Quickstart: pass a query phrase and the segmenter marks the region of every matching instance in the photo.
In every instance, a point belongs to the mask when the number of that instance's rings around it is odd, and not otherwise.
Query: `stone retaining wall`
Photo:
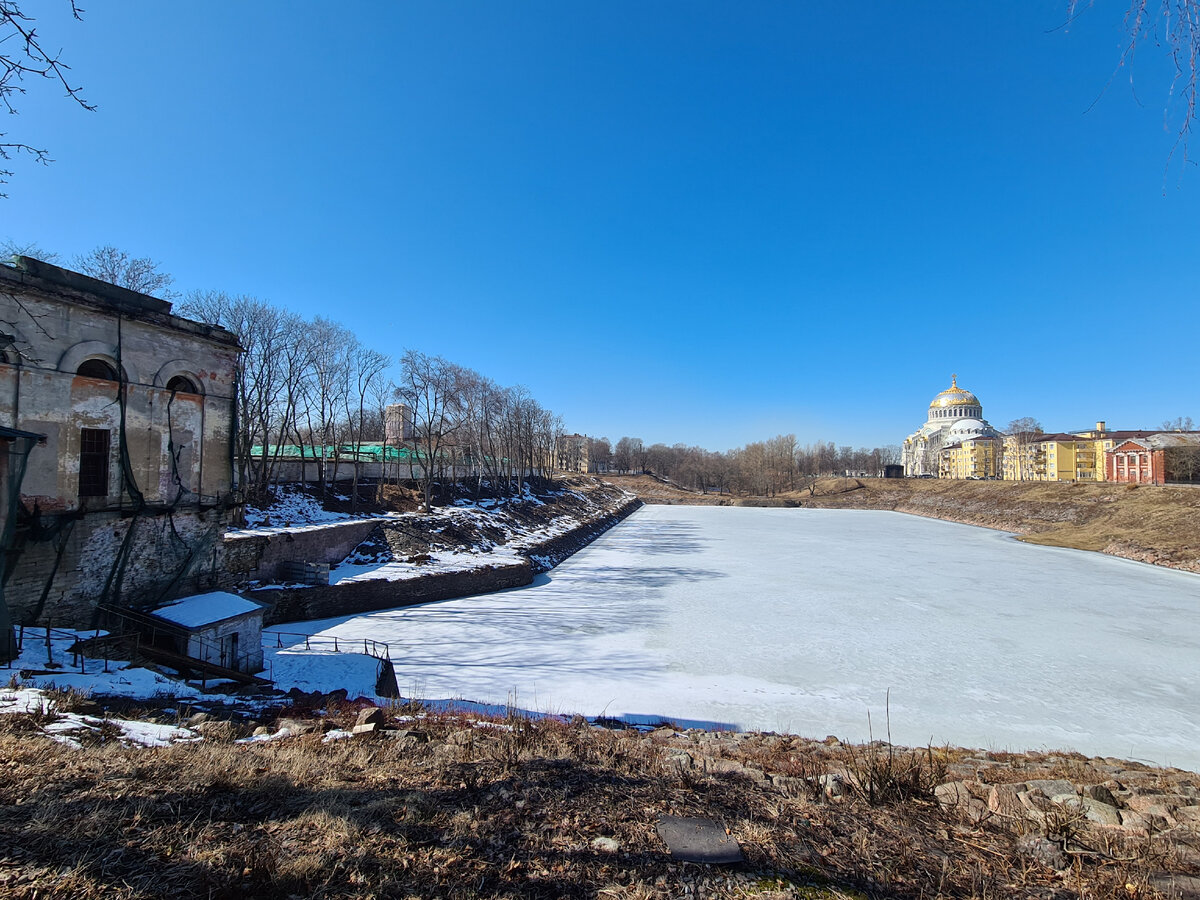
[[[264,614],[264,625],[271,625],[403,607],[480,593],[488,593],[529,584],[534,576],[533,566],[526,560],[506,566],[485,567],[457,572],[436,573],[395,581],[379,579],[323,586],[252,591],[247,595],[258,601],[270,604]]]
[[[611,513],[586,523],[571,531],[520,551],[526,560],[506,566],[488,565],[456,572],[434,573],[393,581],[378,579],[330,585],[252,591],[249,596],[268,605],[263,624],[272,625],[416,605],[429,602],[497,591],[530,584],[535,574],[552,568],[617,524],[642,505],[640,500],[631,497]],[[360,537],[343,550],[340,543],[335,551],[341,554],[332,560],[333,549],[322,561],[339,562],[377,525],[377,521],[357,524],[365,528]],[[331,531],[323,528],[296,534],[308,541],[319,540]],[[272,535],[271,548],[284,536]],[[292,556],[309,560],[317,557]],[[245,542],[246,538],[239,537],[232,540]],[[282,555],[274,564],[283,561]]]
[[[224,536],[224,551],[225,571],[236,581],[255,579],[268,581],[277,577],[284,563],[299,562],[339,563],[361,543],[380,523],[380,518],[333,523],[280,533],[233,534]]]
[[[584,524],[568,533],[550,539],[520,552],[531,560],[535,572],[544,572],[556,566],[618,524],[643,505],[641,499],[631,498],[610,514]]]

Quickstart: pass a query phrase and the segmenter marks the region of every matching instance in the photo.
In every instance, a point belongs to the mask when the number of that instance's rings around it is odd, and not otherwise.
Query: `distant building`
[[[955,441],[943,447],[940,452],[938,477],[951,479],[970,480],[995,479],[1001,477],[1002,465],[1002,442],[996,437],[981,436],[960,441]]]
[[[554,469],[564,472],[587,473],[607,472],[607,463],[596,460],[592,453],[592,438],[577,433],[559,436],[556,445],[555,462]]]
[[[1116,444],[1106,456],[1106,472],[1108,480],[1126,483],[1157,484],[1176,483],[1195,483],[1200,481],[1200,433],[1192,432],[1156,433],[1139,437],[1132,437]]]
[[[940,475],[944,466],[943,449],[953,447],[955,451],[960,451],[964,442],[972,442],[972,458],[988,456],[994,461],[1000,458],[1000,435],[982,416],[982,407],[976,395],[957,386],[956,376],[952,376],[951,387],[937,394],[929,406],[926,424],[905,439],[902,450],[902,460],[906,476]],[[995,445],[989,454],[982,455],[981,442],[991,442]],[[958,471],[958,452],[952,455],[951,470]]]
[[[232,448],[237,338],[225,329],[173,316],[170,303],[24,256],[0,267],[0,423],[14,431],[44,436],[44,444],[30,449],[11,528],[5,598],[15,623],[91,627],[99,604],[143,608],[216,585],[221,566],[221,534],[238,509],[232,486]]]

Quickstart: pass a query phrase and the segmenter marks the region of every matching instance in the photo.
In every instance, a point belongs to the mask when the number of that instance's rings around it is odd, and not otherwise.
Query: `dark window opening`
[[[106,429],[82,429],[79,465],[79,497],[103,497],[108,496],[110,431]]]
[[[89,359],[81,363],[77,370],[77,375],[87,377],[115,381],[119,380],[115,368],[104,361],[100,359]]]
[[[173,377],[168,381],[166,386],[168,391],[179,393],[199,394],[199,392],[193,382],[188,378],[182,375],[178,375]]]

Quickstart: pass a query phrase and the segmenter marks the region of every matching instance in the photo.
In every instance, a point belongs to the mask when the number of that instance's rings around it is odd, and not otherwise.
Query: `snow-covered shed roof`
[[[195,628],[211,624],[254,612],[261,612],[263,608],[261,605],[229,592],[218,591],[185,598],[154,610],[154,615],[188,628]]]

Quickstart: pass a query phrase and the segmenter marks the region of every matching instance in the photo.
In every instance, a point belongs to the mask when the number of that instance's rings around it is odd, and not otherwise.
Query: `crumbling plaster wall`
[[[21,491],[23,504],[36,515],[17,536],[17,553],[6,584],[6,597],[16,622],[88,626],[108,584],[107,600],[140,607],[156,602],[168,588],[172,597],[217,585],[221,549],[220,535],[231,518],[235,375],[239,347],[229,331],[173,316],[169,304],[33,261],[28,271],[0,265],[0,330],[12,338],[0,361],[0,423],[46,436],[46,443],[33,449]],[[86,427],[110,431],[107,496],[79,497],[80,432]],[[97,358],[124,375],[124,383],[76,375],[80,363]],[[166,385],[174,376],[185,376],[198,391],[170,392]],[[143,504],[125,484],[122,446]],[[119,581],[109,582],[123,547],[128,550]]]

